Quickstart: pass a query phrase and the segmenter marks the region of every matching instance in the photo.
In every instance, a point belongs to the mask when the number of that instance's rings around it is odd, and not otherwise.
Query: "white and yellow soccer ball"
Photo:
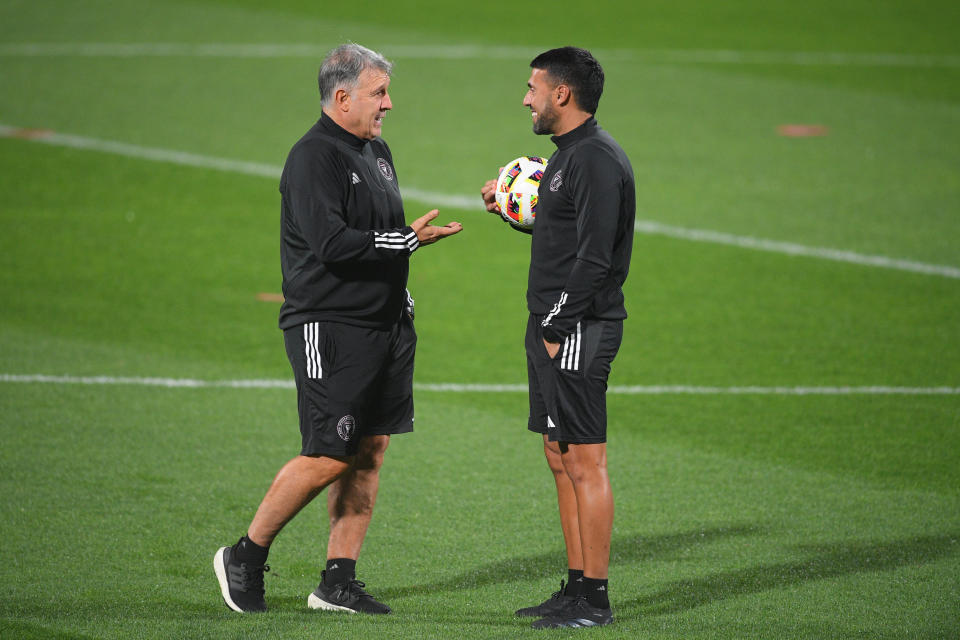
[[[495,198],[503,218],[513,226],[524,229],[530,229],[534,224],[538,199],[538,189],[548,162],[543,158],[532,156],[521,156],[508,163],[501,172],[498,178],[495,191]]]

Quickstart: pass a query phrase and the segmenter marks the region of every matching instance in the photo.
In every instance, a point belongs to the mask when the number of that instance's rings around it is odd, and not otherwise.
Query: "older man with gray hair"
[[[284,300],[278,317],[296,386],[302,450],[277,473],[246,532],[235,545],[218,549],[213,566],[227,607],[240,613],[266,611],[264,577],[269,546],[284,525],[326,488],[330,531],[321,583],[308,598],[309,608],[375,614],[389,613],[391,609],[365,591],[365,584],[356,579],[356,562],[371,519],[379,484],[379,473],[391,435],[413,430],[412,382],[416,337],[412,297],[406,289],[409,256],[420,247],[461,231],[459,222],[435,227],[436,208],[407,226],[391,151],[380,135],[384,117],[393,105],[388,93],[392,64],[380,54],[351,42],[329,52],[319,71],[322,117],[290,150],[281,178],[281,264]]]

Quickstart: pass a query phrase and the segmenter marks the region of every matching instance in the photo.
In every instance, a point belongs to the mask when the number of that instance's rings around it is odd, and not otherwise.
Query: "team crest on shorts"
[[[383,176],[388,180],[392,181],[394,178],[393,170],[389,163],[383,158],[377,158],[377,164],[379,169]]]
[[[345,441],[350,441],[355,433],[355,421],[354,417],[350,415],[346,415],[340,419],[337,425],[337,431],[340,438]]]
[[[549,187],[551,192],[557,192],[562,185],[562,179],[561,172],[562,171],[558,170],[551,180]]]

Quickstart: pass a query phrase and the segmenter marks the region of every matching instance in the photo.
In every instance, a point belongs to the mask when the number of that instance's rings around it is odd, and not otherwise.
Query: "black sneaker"
[[[565,595],[565,582],[561,580],[560,590],[553,593],[549,599],[538,605],[519,609],[514,614],[519,617],[531,617],[542,618],[558,612],[569,602],[575,599],[575,596]]]
[[[531,623],[533,629],[562,628],[574,628],[600,626],[612,623],[614,619],[610,608],[603,609],[590,605],[585,596],[576,597],[558,612]]]
[[[254,565],[237,561],[234,557],[234,547],[222,547],[216,553],[214,559],[214,569],[220,585],[223,599],[229,608],[239,613],[256,612],[262,612],[267,610],[264,598],[264,572],[269,570],[269,565]]]
[[[321,571],[321,583],[308,598],[308,606],[312,609],[318,609],[351,613],[386,614],[391,612],[390,607],[378,601],[371,595],[364,590],[365,583],[354,579],[335,585],[329,586],[324,583],[325,571]]]

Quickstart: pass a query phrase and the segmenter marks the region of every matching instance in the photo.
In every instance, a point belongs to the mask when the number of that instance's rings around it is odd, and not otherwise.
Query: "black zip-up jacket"
[[[612,137],[592,117],[577,128],[561,136],[551,137],[558,148],[548,161],[547,168],[540,184],[535,224],[533,228],[527,298],[529,312],[542,317],[543,335],[549,342],[562,343],[582,319],[622,319],[627,317],[622,287],[628,272],[633,242],[636,202],[633,170],[625,153]]]
[[[419,247],[416,233],[405,222],[402,201],[389,147],[383,139],[364,140],[348,133],[325,114],[292,148],[285,163],[280,183],[281,203],[281,261],[284,302],[280,310],[279,325],[282,330],[311,321],[332,321],[373,328],[389,328],[401,317],[408,297],[406,290],[409,255]]]

